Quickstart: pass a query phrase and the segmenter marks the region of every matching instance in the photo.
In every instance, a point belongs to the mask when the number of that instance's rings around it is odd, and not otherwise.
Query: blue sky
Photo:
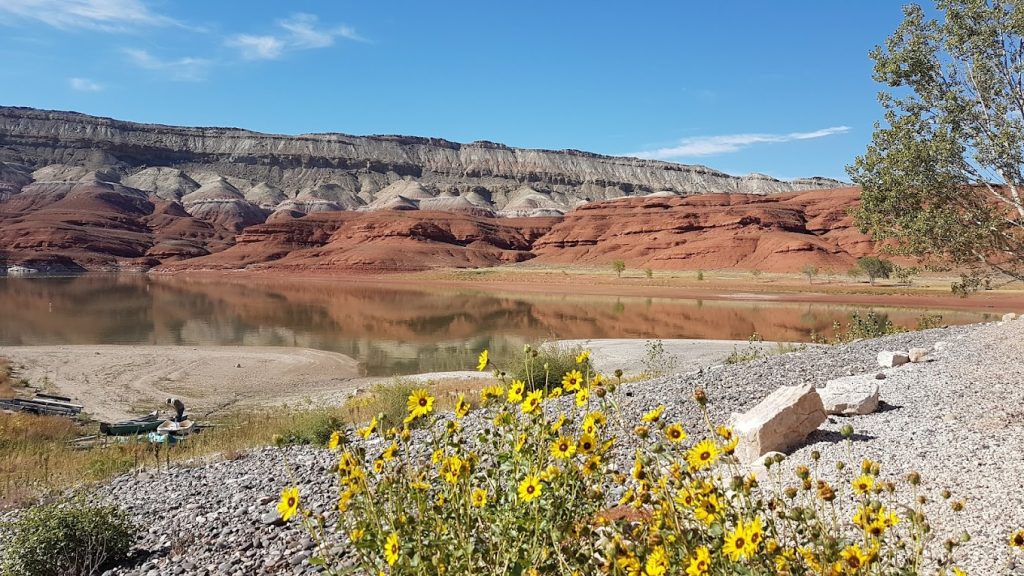
[[[353,134],[402,134],[440,137],[462,142],[489,140],[520,147],[584,150],[613,155],[635,155],[709,166],[735,174],[762,172],[778,177],[825,176],[846,179],[844,168],[869,142],[873,124],[881,116],[867,52],[891,33],[901,19],[900,1],[782,1],[683,2],[525,1],[335,1],[2,0],[0,8],[0,104],[69,110],[136,121],[182,125],[233,126],[274,133],[343,132]]]

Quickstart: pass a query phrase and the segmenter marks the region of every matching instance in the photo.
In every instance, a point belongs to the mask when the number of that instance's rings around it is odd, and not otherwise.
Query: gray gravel
[[[880,371],[874,358],[880,350],[904,350],[947,342],[945,349],[931,353],[931,362],[888,369],[880,383],[883,407],[874,414],[849,418],[832,417],[784,465],[787,469],[809,459],[810,450],[822,451],[824,461],[874,459],[883,465],[883,475],[901,476],[912,469],[919,470],[932,491],[947,487],[967,502],[967,510],[957,516],[939,501],[932,506],[933,523],[941,534],[968,530],[974,539],[965,547],[961,565],[973,574],[1018,574],[1009,566],[1006,539],[1011,530],[1024,526],[1024,364],[1024,320],[930,330],[805,351],[623,386],[615,396],[628,423],[659,404],[666,404],[666,418],[682,421],[689,430],[699,431],[702,423],[691,393],[696,386],[707,390],[715,419],[725,422],[733,411],[746,411],[777,387],[812,382],[822,386],[829,378]],[[306,501],[332,518],[336,491],[328,468],[334,457],[319,448],[291,448],[283,451],[267,448],[246,453],[241,459],[118,478],[99,490],[99,496],[117,502],[149,529],[142,539],[140,559],[135,565],[110,571],[111,575],[216,574],[300,574],[317,572],[307,561],[313,545],[299,525],[267,526],[263,517],[273,511],[280,488],[296,480]],[[838,429],[849,422],[858,431],[851,448],[840,440]],[[621,442],[619,467],[628,468],[632,451],[628,441]],[[466,418],[467,429],[483,424],[484,417]],[[294,463],[290,476],[285,461]]]

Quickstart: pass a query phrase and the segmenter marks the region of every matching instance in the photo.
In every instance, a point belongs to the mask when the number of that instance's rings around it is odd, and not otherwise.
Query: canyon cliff
[[[398,136],[352,136],[341,134],[271,135],[231,128],[192,128],[134,123],[73,113],[0,106],[0,267],[18,265],[48,271],[232,268],[359,270],[415,270],[437,267],[474,267],[526,261],[603,265],[613,259],[655,268],[761,267],[790,270],[804,257],[817,264],[841,266],[872,248],[851,226],[844,210],[857,201],[857,190],[826,190],[842,183],[817,177],[783,182],[760,174],[736,177],[705,167],[579,152],[518,149],[489,142],[462,144],[439,139]]]

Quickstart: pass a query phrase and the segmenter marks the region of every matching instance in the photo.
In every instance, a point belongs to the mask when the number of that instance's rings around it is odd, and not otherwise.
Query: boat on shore
[[[100,433],[111,436],[126,436],[143,434],[154,431],[160,426],[162,422],[157,411],[155,411],[141,417],[123,421],[109,423],[105,422],[100,422]]]
[[[189,434],[195,426],[194,422],[190,420],[185,420],[178,422],[167,420],[159,424],[156,429],[156,433],[163,435],[168,435],[178,437],[183,437]]]

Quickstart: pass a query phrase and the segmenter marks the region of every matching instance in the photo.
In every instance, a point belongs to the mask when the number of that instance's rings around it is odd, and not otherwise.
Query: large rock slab
[[[785,452],[800,444],[808,435],[819,427],[826,419],[823,403],[813,384],[806,384],[799,386],[784,386],[772,393],[751,410],[736,417],[734,424],[734,429],[738,436],[739,442],[735,453],[742,463],[752,463],[765,454],[772,451]]]
[[[817,390],[827,414],[848,416],[870,414],[878,408],[880,398],[878,382],[875,375],[864,375],[850,376],[829,380],[824,387]]]
[[[890,368],[899,366],[911,362],[908,353],[900,351],[880,351],[877,356],[877,360],[879,365],[884,368]]]

